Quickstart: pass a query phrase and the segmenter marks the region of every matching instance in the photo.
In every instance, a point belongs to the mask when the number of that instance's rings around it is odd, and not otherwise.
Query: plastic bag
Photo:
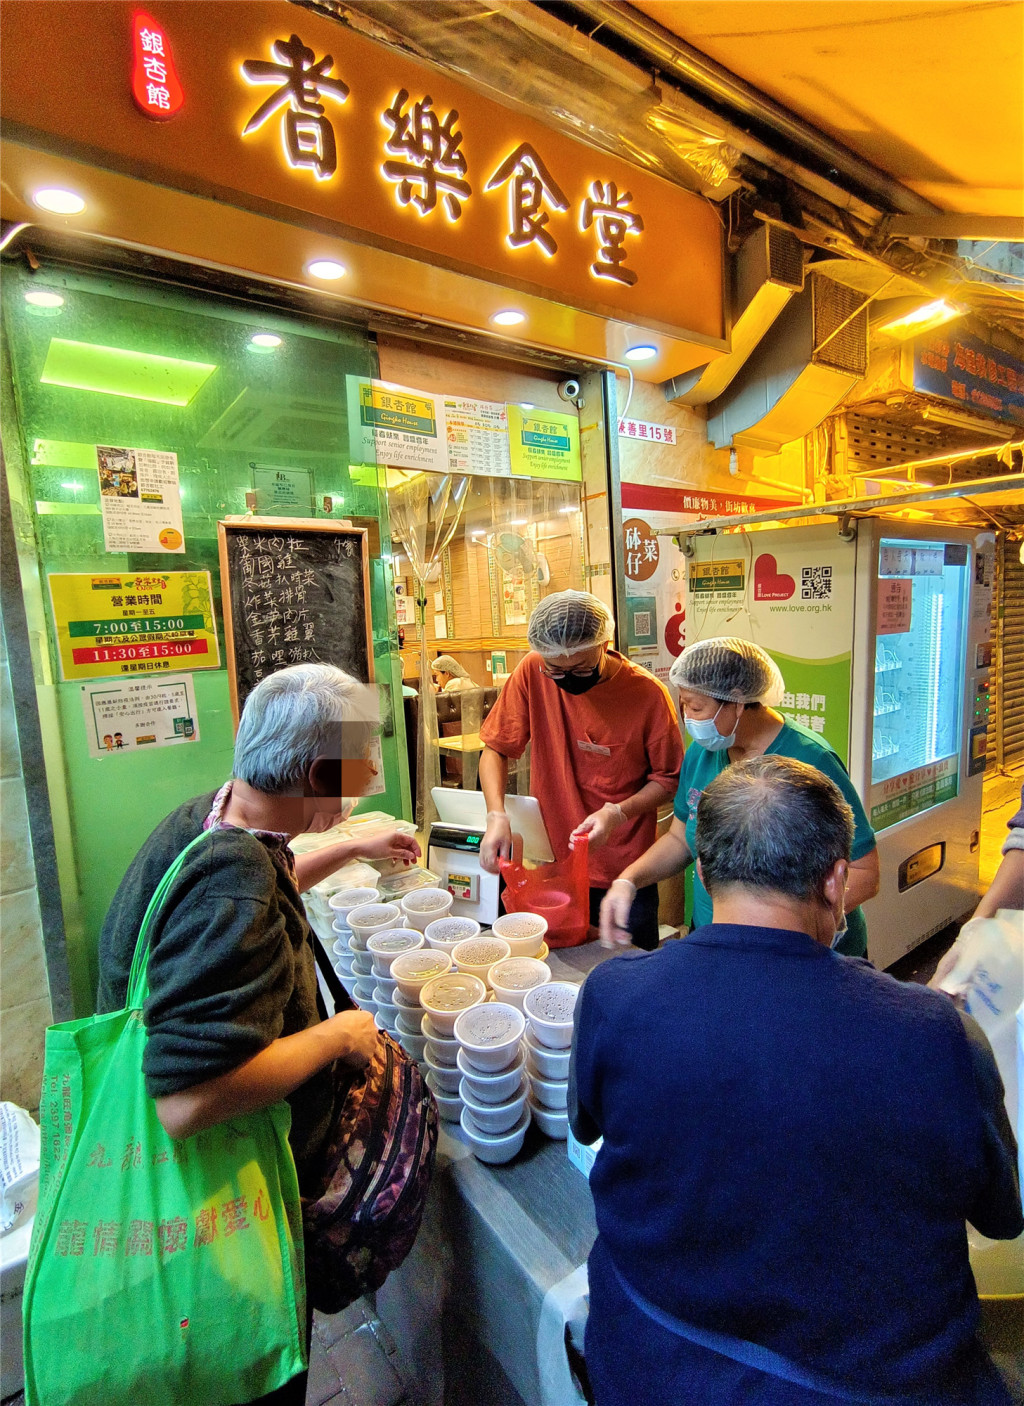
[[[954,946],[956,962],[937,985],[950,995],[963,997],[966,1011],[978,1022],[990,1042],[1005,1089],[1007,1113],[1020,1145],[1024,1128],[1018,1126],[1018,1092],[1017,1013],[1024,1000],[1024,912],[1001,909],[994,918],[975,918],[963,926]]]
[[[1,1102],[0,1107],[0,1190],[2,1194],[2,1209],[0,1213],[0,1233],[4,1234],[18,1226],[27,1224],[35,1214],[38,1190],[40,1151],[40,1131],[38,1125],[25,1110],[10,1102]]]
[[[585,835],[571,848],[568,859],[528,869],[516,861],[500,861],[500,871],[506,885],[502,900],[506,912],[531,912],[545,918],[549,924],[545,941],[553,948],[577,946],[586,941],[589,933],[589,841]]]

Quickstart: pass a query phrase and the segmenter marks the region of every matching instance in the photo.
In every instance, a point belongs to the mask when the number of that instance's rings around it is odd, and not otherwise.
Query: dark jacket
[[[208,842],[189,855],[152,929],[145,1018],[148,1034],[144,1065],[148,1093],[154,1098],[180,1091],[235,1068],[278,1038],[306,1029],[320,1019],[312,938],[298,891],[279,846],[244,829],[212,829]],[[117,1010],[124,1005],[132,957],[147,905],[166,869],[201,829],[215,797],[212,792],[183,804],[155,829],[132,862],[112,902],[100,936],[99,1011]],[[334,1106],[334,1075],[329,1067],[300,1086],[289,1098],[293,1118],[290,1138],[302,1185],[329,1128]]]
[[[624,1293],[615,1270],[656,1307],[700,1328],[761,1344],[831,1380],[863,1391],[909,1393],[929,1406],[1009,1400],[975,1338],[978,1310],[964,1221],[993,1238],[1011,1238],[1023,1229],[1014,1149],[992,1053],[973,1021],[973,1042],[949,999],[924,987],[903,985],[858,959],[843,958],[796,932],[711,924],[658,952],[611,960],[589,975],[576,1012],[574,1130],[585,1140],[604,1137],[591,1177],[599,1235],[590,1263],[591,1312],[585,1349],[600,1406],[754,1402],[761,1406],[822,1405],[821,1393],[770,1377],[676,1336],[641,1313]]]

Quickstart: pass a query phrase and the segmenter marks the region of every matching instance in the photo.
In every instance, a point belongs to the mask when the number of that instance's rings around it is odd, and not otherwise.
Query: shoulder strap
[[[334,1002],[336,1014],[358,1008],[345,989],[334,970],[327,953],[318,935],[310,924],[310,936],[314,951],[315,959],[326,986]]]
[[[151,898],[142,921],[133,958],[126,999],[126,1009],[141,1008],[148,993],[147,980],[150,929],[157,913],[189,854],[207,840],[212,832],[203,831],[191,841],[166,870]]]
[[[608,1255],[609,1262],[622,1289],[637,1309],[667,1331],[738,1363],[755,1369],[777,1379],[788,1381],[837,1401],[859,1403],[863,1406],[899,1406],[908,1399],[905,1395],[895,1396],[848,1389],[823,1375],[804,1367],[761,1345],[686,1322],[651,1302],[632,1286]]]

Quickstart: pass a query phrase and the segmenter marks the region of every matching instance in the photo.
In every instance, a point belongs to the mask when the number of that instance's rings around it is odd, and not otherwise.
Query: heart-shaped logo
[[[778,601],[791,599],[795,592],[795,582],[792,576],[779,573],[776,557],[764,552],[754,561],[754,600]]]

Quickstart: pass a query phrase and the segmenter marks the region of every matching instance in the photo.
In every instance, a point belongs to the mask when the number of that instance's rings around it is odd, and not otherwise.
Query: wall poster
[[[185,553],[177,457],[176,453],[124,447],[96,446],[96,453],[105,546],[107,552]]]
[[[200,740],[193,682],[188,674],[139,679],[130,683],[115,680],[81,685],[81,693],[90,757],[98,758],[151,748],[184,744]]]

